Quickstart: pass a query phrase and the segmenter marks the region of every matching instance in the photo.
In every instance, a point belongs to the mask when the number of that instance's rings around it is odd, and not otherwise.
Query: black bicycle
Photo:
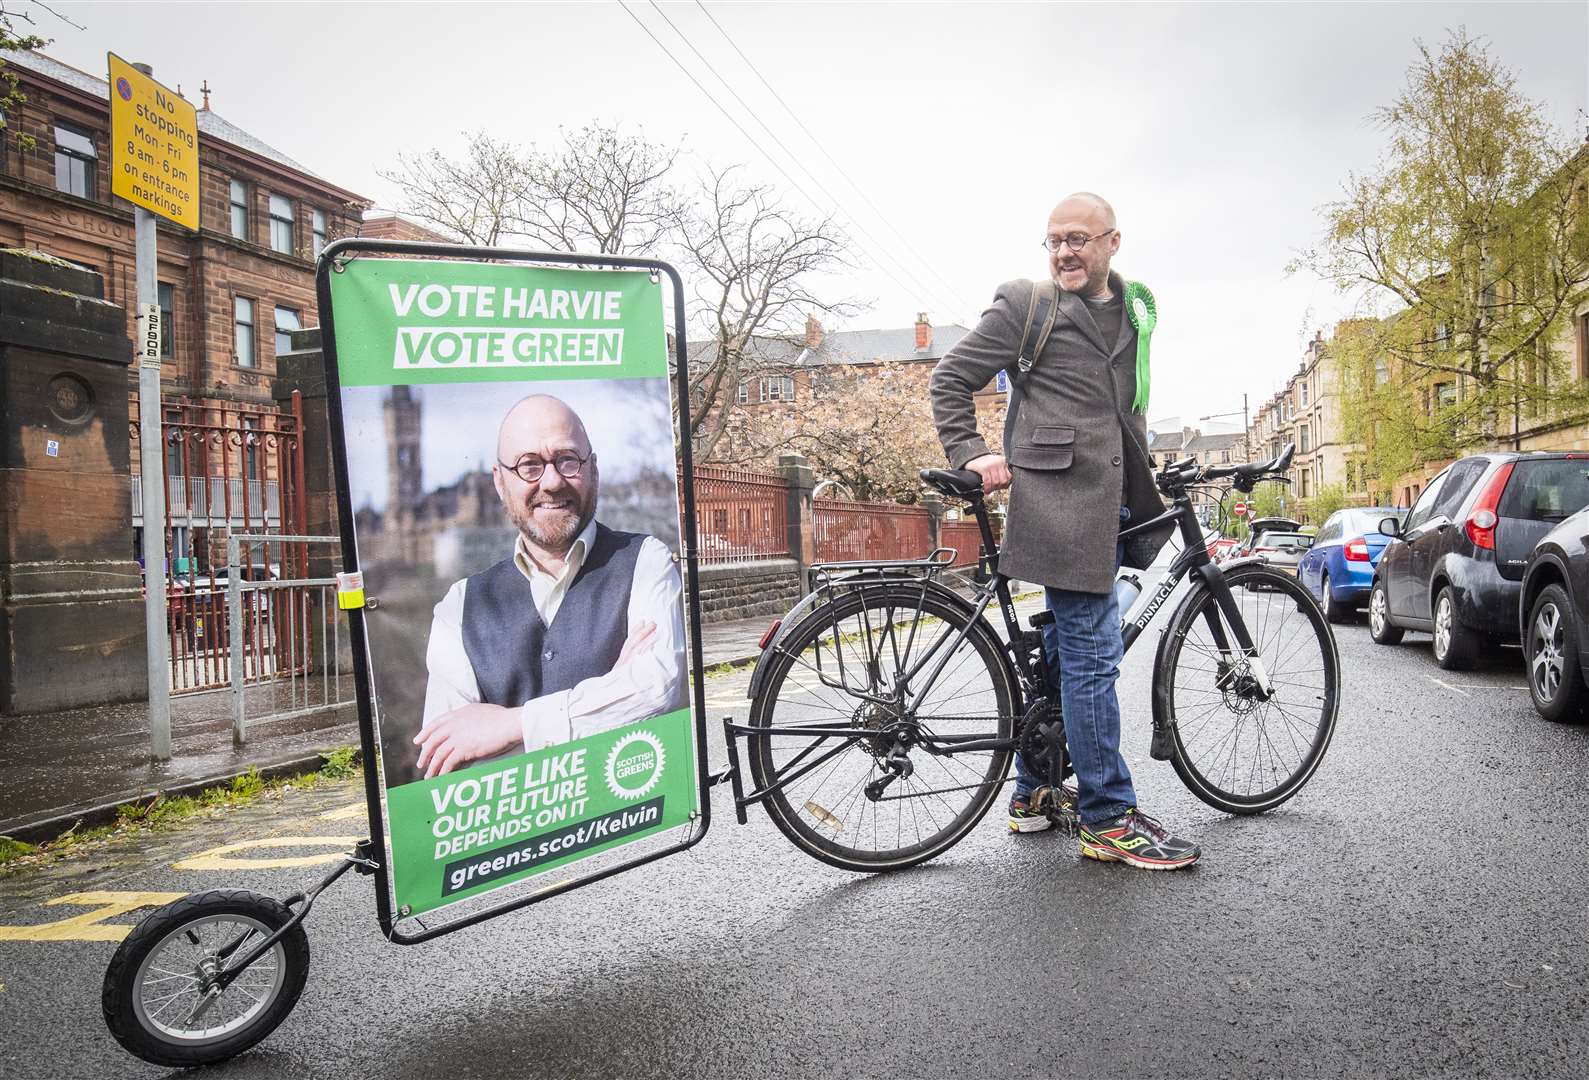
[[[1007,579],[997,573],[997,551],[978,475],[969,471],[922,470],[927,485],[968,503],[981,531],[984,571],[968,599],[941,580],[954,552],[941,548],[924,560],[827,564],[811,568],[813,589],[776,627],[751,680],[748,724],[724,721],[737,814],[761,802],[779,829],[802,850],[833,866],[871,872],[903,868],[934,858],[966,835],[994,804],[1016,749],[1052,784],[1069,774],[1062,718],[1040,639],[1047,610],[1020,627]],[[1160,637],[1152,685],[1152,757],[1168,761],[1198,799],[1229,814],[1254,814],[1275,808],[1297,793],[1315,772],[1330,741],[1338,714],[1339,658],[1331,628],[1314,599],[1291,574],[1254,560],[1216,566],[1208,554],[1190,494],[1224,478],[1243,493],[1265,480],[1281,480],[1293,454],[1290,446],[1271,462],[1204,468],[1187,459],[1156,473],[1156,483],[1172,504],[1162,515],[1121,531],[1125,538],[1177,524],[1185,545],[1154,592],[1121,625],[1128,651],[1187,574],[1194,580]],[[983,614],[997,600],[1006,633],[1002,640]],[[753,789],[744,791],[738,743],[743,737]]]

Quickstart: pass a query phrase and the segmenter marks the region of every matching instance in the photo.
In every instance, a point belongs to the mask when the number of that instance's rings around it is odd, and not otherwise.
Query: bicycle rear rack
[[[906,560],[866,560],[817,563],[810,566],[807,572],[807,582],[809,591],[817,591],[831,585],[849,583],[850,579],[860,577],[865,580],[852,582],[857,585],[896,582],[913,582],[932,579],[951,567],[957,555],[956,549],[940,545],[922,559]]]

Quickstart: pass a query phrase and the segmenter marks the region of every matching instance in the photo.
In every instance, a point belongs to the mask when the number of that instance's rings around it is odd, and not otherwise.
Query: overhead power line
[[[871,199],[862,188],[824,146],[821,141],[801,119],[700,0],[695,3],[729,45],[811,142],[887,228],[899,239],[906,249],[953,295],[956,288],[938,273],[933,263],[914,247],[905,235]]]
[[[735,128],[799,194],[814,206],[819,207],[823,204],[812,196],[783,166],[744,126],[690,70],[679,58],[635,13],[624,0],[619,0],[620,5],[629,16],[668,58]],[[897,286],[910,295],[931,295],[932,291],[919,281],[913,286],[903,281],[867,246],[857,242],[856,246],[870,259],[877,269],[890,279]],[[858,230],[870,237],[867,231],[856,222]],[[713,74],[722,80],[713,67]],[[754,110],[746,108],[755,116]],[[784,147],[785,154],[791,153]],[[678,32],[675,26],[673,31]],[[689,45],[688,39],[684,42]],[[669,21],[670,28],[673,24]]]
[[[717,67],[696,47],[687,34],[674,23],[654,0],[649,0],[650,5],[695,56],[783,152],[833,204],[836,210],[842,211],[855,227],[888,257],[915,284],[917,295],[934,303],[941,303],[944,296],[935,293],[928,283],[916,275],[904,261],[895,256],[888,246],[871,233],[843,203],[803,162],[768,125],[757,110],[740,95]]]

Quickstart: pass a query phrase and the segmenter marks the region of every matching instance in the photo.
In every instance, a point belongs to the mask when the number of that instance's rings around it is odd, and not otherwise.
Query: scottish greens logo
[[[638,731],[624,736],[615,743],[606,760],[605,774],[608,787],[615,796],[625,799],[638,799],[648,794],[661,781],[666,756],[661,742],[652,732]]]

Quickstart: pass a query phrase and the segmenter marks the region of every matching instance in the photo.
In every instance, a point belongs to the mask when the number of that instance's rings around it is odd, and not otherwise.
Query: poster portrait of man
[[[454,582],[435,606],[425,654],[426,678],[422,725],[414,739],[414,769],[428,779],[483,760],[549,747],[686,706],[688,693],[681,574],[671,550],[655,536],[609,528],[599,520],[600,457],[579,415],[563,399],[547,394],[532,394],[517,400],[500,420],[491,475],[496,494],[515,531],[511,549],[487,569]]]

